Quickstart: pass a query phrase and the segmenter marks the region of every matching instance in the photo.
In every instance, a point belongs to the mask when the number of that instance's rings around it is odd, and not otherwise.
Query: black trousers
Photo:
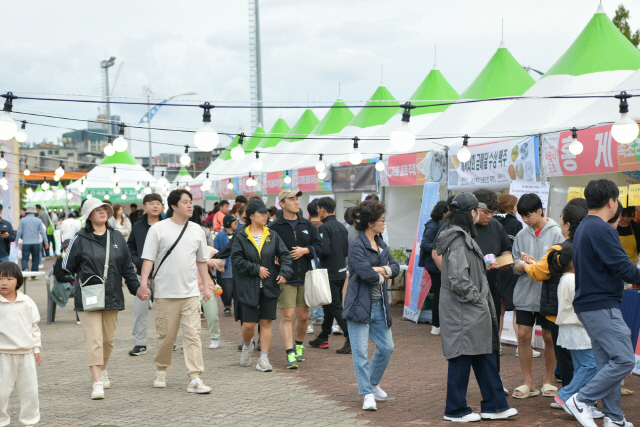
[[[436,327],[440,327],[439,312],[439,303],[441,284],[441,271],[436,272],[428,271],[432,281],[431,288],[434,294],[433,298],[432,313],[432,326]]]
[[[225,309],[231,307],[234,293],[234,278],[222,278],[218,273],[218,283],[221,287],[223,291],[221,297]]]
[[[322,330],[318,337],[321,340],[327,340],[331,332],[334,317],[342,330],[346,339],[348,340],[348,330],[347,323],[342,316],[343,308],[342,297],[342,293],[345,280],[341,279],[342,280],[336,280],[330,281],[330,287],[332,296],[332,300],[331,304],[323,306],[324,318],[322,325]]]
[[[559,333],[559,326],[552,322],[549,322],[553,340],[554,350],[557,362],[558,368],[562,377],[562,383],[564,387],[572,381],[574,371],[573,362],[570,351],[557,345],[557,341]]]

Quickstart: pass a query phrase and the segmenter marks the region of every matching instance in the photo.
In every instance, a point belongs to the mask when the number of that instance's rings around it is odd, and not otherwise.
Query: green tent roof
[[[311,134],[316,135],[327,135],[336,134],[342,130],[355,116],[347,106],[342,99],[338,99],[332,106],[314,129],[312,130]]]
[[[121,152],[115,152],[112,156],[108,156],[104,158],[100,164],[102,165],[115,164],[122,164],[137,165],[139,164],[136,160],[130,153],[128,150]]]
[[[186,166],[181,166],[180,170],[179,171],[178,176],[191,176],[185,167]]]
[[[502,43],[500,47],[478,76],[464,92],[460,95],[460,99],[484,99],[511,96],[519,96],[523,94],[536,82],[515,59]]]
[[[264,138],[260,143],[258,147],[261,148],[271,148],[276,146],[284,137],[291,129],[283,118],[279,118],[274,124],[268,135],[266,135],[270,138]]]
[[[398,108],[386,107],[380,107],[378,108],[362,108],[358,113],[351,121],[348,125],[363,128],[385,124],[386,122],[398,112]],[[371,102],[374,101],[395,101],[395,99],[385,86],[379,86],[365,106],[382,105],[393,105],[399,107],[399,103],[389,103]]]
[[[224,161],[230,160],[231,158],[231,153],[230,155],[231,150],[237,146],[238,144],[239,139],[239,135],[237,135],[228,146],[220,155],[219,158]]]
[[[262,126],[259,125],[255,130],[252,135],[246,143],[244,143],[244,148],[246,153],[254,151],[260,144],[266,135],[266,134]]]
[[[458,99],[459,95],[439,70],[434,68],[429,73],[410,98],[410,100],[433,100],[437,101],[444,100],[454,100]],[[445,111],[449,105],[438,105],[440,106],[418,108],[411,111],[412,116],[422,115],[428,113],[437,113]],[[413,104],[417,106],[429,105],[435,103],[423,102],[414,102]]]
[[[638,70],[640,66],[640,52],[618,29],[607,16],[600,4],[596,13],[570,47],[562,56],[547,72],[543,77],[554,75],[570,75],[577,76],[597,72],[619,70]]]
[[[284,139],[284,141],[291,142],[300,141],[305,139],[318,124],[319,120],[316,116],[311,109],[306,109],[302,115],[287,134]]]

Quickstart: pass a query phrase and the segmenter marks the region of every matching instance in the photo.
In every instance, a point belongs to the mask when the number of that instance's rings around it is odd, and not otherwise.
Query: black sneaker
[[[229,308],[225,308],[224,311],[224,316],[227,317],[231,316],[231,310]]]
[[[137,356],[147,354],[147,347],[145,346],[134,346],[134,348],[133,349],[129,351],[129,355],[132,356]]]
[[[336,353],[341,354],[351,354],[352,352],[351,347],[349,342],[347,341],[341,349],[337,349],[336,352]]]
[[[316,348],[327,349],[329,348],[328,341],[329,340],[321,340],[318,338],[308,342],[310,346]]]

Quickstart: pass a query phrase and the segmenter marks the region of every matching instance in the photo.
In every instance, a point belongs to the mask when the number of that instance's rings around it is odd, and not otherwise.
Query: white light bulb
[[[109,200],[110,198],[109,194],[105,194],[103,198],[105,200]]]
[[[628,144],[636,140],[638,136],[640,130],[637,123],[626,115],[629,113],[622,113],[621,118],[614,123],[611,129],[611,135],[618,143],[623,144]]]
[[[204,126],[198,130],[194,136],[194,141],[197,147],[202,151],[211,151],[216,148],[219,142],[219,136],[217,132],[211,127],[209,122],[205,122]]]
[[[349,160],[353,165],[357,165],[361,163],[363,158],[362,153],[356,148],[354,148],[352,152],[351,152],[349,156]]]
[[[375,168],[376,170],[380,172],[381,172],[385,170],[385,165],[383,161],[381,160],[380,160],[376,163]]]
[[[284,181],[285,184],[290,184],[292,181],[291,177],[288,175],[286,175],[283,181]]]
[[[115,186],[115,189],[114,187],[113,191],[115,194],[120,194],[121,192],[121,188],[119,186]]]
[[[315,166],[317,172],[321,172],[325,171],[326,167],[325,163],[323,161],[319,161]]]
[[[143,199],[143,198],[142,194],[138,193],[136,197],[138,199]]]
[[[55,175],[58,176],[63,176],[65,172],[61,165],[55,171]]]
[[[13,138],[16,134],[18,130],[18,126],[16,122],[10,116],[9,111],[4,111],[4,114],[0,118],[0,140],[9,140]]]
[[[122,194],[121,197],[122,200],[124,200],[128,197],[124,194]]]
[[[41,184],[41,188],[45,191],[47,191],[50,187],[50,186],[47,181],[45,181]]]
[[[6,189],[7,191],[9,187],[8,186],[8,185],[4,185],[3,184],[2,189],[6,191]]]
[[[103,150],[106,156],[110,156],[114,155],[116,150],[115,149],[111,143],[108,143],[104,148],[104,150]]]
[[[205,180],[203,183],[203,186],[206,186],[206,188],[210,188],[212,184],[213,183],[209,180]]]
[[[123,152],[127,150],[128,144],[125,138],[121,135],[113,141],[113,146],[116,152]]]
[[[168,183],[168,180],[163,176],[161,176],[158,180],[158,184],[161,186],[163,186]]]
[[[322,171],[317,174],[319,180],[323,180],[327,177],[327,173],[324,171]]]
[[[149,186],[146,186],[143,191],[144,191],[145,194],[151,194],[152,190]]]
[[[23,172],[25,176],[29,176],[31,172],[30,171],[29,169],[25,169],[24,172]]]
[[[25,142],[27,139],[27,134],[23,129],[19,129],[21,130],[18,130],[15,136],[16,141],[20,143]]]
[[[187,185],[183,188],[187,191],[189,191],[192,189]]]
[[[256,159],[253,164],[253,169],[257,171],[261,171],[263,168],[263,162],[258,159]]]
[[[8,180],[4,177],[0,178],[0,185],[3,186],[7,185],[8,184]]]
[[[465,163],[469,161],[471,157],[471,152],[469,151],[467,147],[464,147],[458,151],[457,156],[458,160],[463,163]]]
[[[242,160],[243,159],[245,154],[244,149],[240,146],[238,145],[232,149],[230,153],[233,160],[238,161]]]
[[[230,182],[230,183],[227,184],[227,188],[230,190],[233,190],[234,188],[234,184]]]
[[[70,200],[73,198],[73,194],[69,193],[67,195],[67,199]]]
[[[569,150],[571,154],[576,155],[578,155],[582,153],[584,148],[582,143],[576,139],[574,139],[569,146]]]
[[[54,181],[59,182],[61,178],[61,176],[57,175],[54,176]]]
[[[7,161],[3,158],[5,157],[0,157],[0,169],[5,169],[8,165]]]
[[[187,166],[191,163],[191,159],[189,155],[186,153],[185,153],[180,157],[180,161],[181,165],[186,166]]]
[[[111,182],[114,184],[119,181],[119,176],[115,174],[110,177]]]
[[[93,195],[92,194],[88,194],[86,198],[89,199],[93,198]]]
[[[390,140],[392,148],[397,151],[402,152],[406,152],[410,150],[415,144],[415,134],[409,130],[408,122],[402,121],[399,128],[391,132],[390,136]]]
[[[33,191],[31,187],[30,187],[26,189],[26,194],[30,195],[33,194]]]
[[[81,185],[83,184],[79,185],[78,190],[82,193],[83,193],[87,190],[86,189],[85,185]]]
[[[138,191],[142,188],[141,187],[138,182],[134,187],[135,190]]]

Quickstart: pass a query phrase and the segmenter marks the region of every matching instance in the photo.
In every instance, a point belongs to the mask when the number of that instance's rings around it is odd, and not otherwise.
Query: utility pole
[[[114,134],[112,127],[111,119],[110,104],[110,93],[108,77],[108,68],[112,67],[115,63],[116,57],[111,56],[109,60],[105,60],[101,61],[101,68],[103,72],[103,97],[105,101],[106,105],[106,112],[107,116],[106,119],[108,134],[110,135]]]
[[[143,93],[145,93],[147,97],[148,114],[147,116],[148,132],[149,154],[149,171],[153,177],[153,161],[152,150],[151,127],[151,115],[150,98],[153,94],[153,93],[149,85],[143,86]]]

